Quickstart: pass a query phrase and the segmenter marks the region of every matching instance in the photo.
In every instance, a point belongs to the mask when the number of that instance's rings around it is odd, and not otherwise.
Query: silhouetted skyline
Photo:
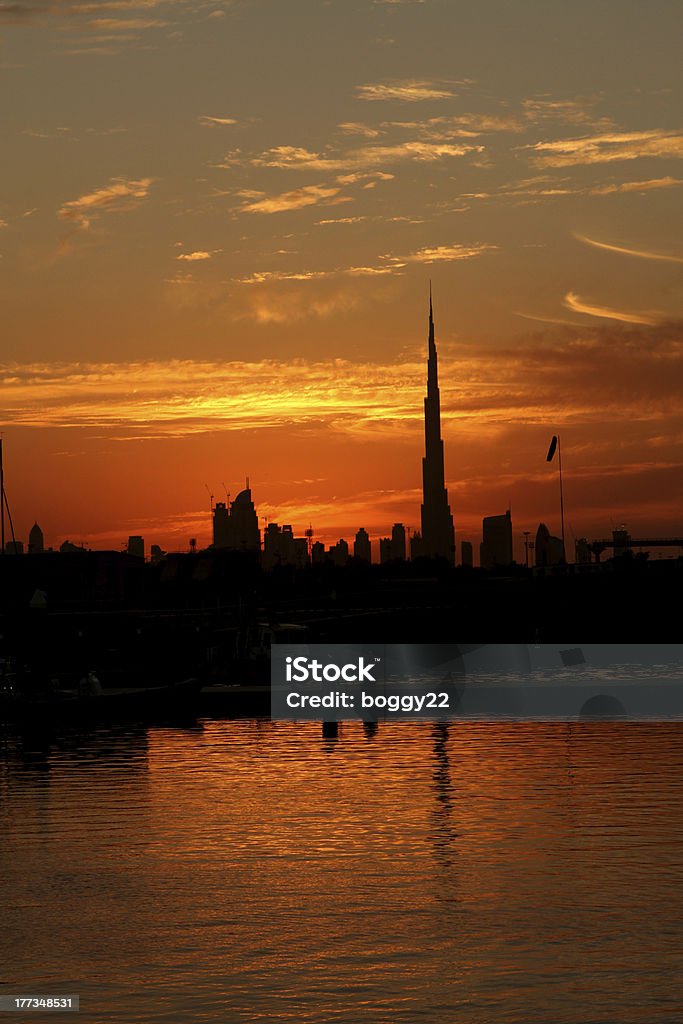
[[[478,542],[482,518],[511,508],[516,529],[535,533],[540,519],[558,536],[556,482],[538,460],[552,433],[562,433],[567,509],[566,537],[607,535],[622,522],[636,535],[676,533],[683,501],[683,400],[679,392],[682,246],[676,213],[682,190],[678,5],[609,0],[590,9],[531,0],[522,5],[322,0],[294,4],[124,0],[97,17],[93,3],[0,3],[1,73],[5,95],[0,240],[3,316],[0,419],[8,440],[7,463],[16,531],[25,541],[36,518],[54,547],[67,540],[110,549],[130,535],[154,536],[165,550],[211,542],[206,484],[219,501],[250,473],[260,517],[315,529],[327,545],[364,525],[376,538],[398,521],[418,529],[422,482],[414,470],[424,452],[422,311],[427,278],[433,278],[437,305],[442,436],[446,451],[445,478],[459,538]]]

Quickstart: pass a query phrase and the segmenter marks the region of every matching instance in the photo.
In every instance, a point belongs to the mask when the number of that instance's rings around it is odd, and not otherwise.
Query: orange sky
[[[259,514],[332,542],[364,525],[376,539],[398,520],[413,528],[419,523],[428,279],[434,284],[448,486],[459,539],[479,540],[481,517],[511,509],[519,559],[522,532],[543,520],[559,531],[557,474],[543,459],[551,433],[562,432],[569,534],[599,536],[624,521],[633,532],[682,533],[683,463],[680,203],[683,149],[680,119],[680,11],[661,4],[656,17],[637,0],[610,0],[598,9],[549,7],[545,2],[456,5],[437,0],[302,0],[286,5],[268,0],[57,0],[49,4],[23,0],[0,6],[0,87],[6,102],[0,211],[0,395],[8,491],[19,539],[37,518],[52,546],[65,539],[119,549],[131,533],[173,550],[210,541],[209,494],[237,493],[249,474]]]

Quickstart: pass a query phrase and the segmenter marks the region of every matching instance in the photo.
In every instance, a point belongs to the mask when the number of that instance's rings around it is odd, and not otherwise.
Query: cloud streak
[[[366,101],[395,101],[411,103],[452,98],[455,94],[448,84],[425,80],[401,80],[390,82],[361,85],[356,88],[356,94],[359,99]]]
[[[569,291],[565,296],[563,302],[564,306],[572,311],[596,317],[632,324],[655,326],[661,321],[651,316],[613,309],[608,307],[598,306],[581,299],[578,295]]]
[[[113,179],[108,185],[62,204],[58,211],[58,216],[64,220],[69,221],[81,230],[88,230],[96,217],[103,213],[114,212],[130,208],[136,201],[147,197],[154,178],[143,178],[141,179]]]
[[[653,251],[634,249],[598,241],[575,232],[574,237],[585,244],[598,249],[619,254],[648,260],[669,262],[683,264],[683,257],[665,254]]]
[[[532,163],[540,167],[564,167],[632,160],[643,158],[683,158],[683,134],[658,130],[650,131],[613,133],[554,141],[543,141],[522,148],[533,151]]]
[[[424,381],[424,353],[418,352],[401,362],[277,360],[219,362],[184,360],[126,363],[55,363],[3,365],[0,371],[6,425],[29,427],[83,427],[116,432],[117,436],[175,436],[219,430],[263,429],[315,425],[365,438],[370,434],[419,437],[422,429]],[[677,380],[683,352],[683,325],[621,326],[569,330],[562,345],[528,342],[509,348],[460,346],[454,351],[442,344],[440,355],[443,416],[447,429],[465,431],[554,422],[570,417],[575,426],[582,423],[662,422],[683,416],[683,400]]]
[[[272,196],[250,196],[239,208],[241,212],[259,214],[272,214],[296,210],[315,205],[328,205],[332,203],[349,201],[349,197],[339,197],[340,188],[320,185],[310,185]]]

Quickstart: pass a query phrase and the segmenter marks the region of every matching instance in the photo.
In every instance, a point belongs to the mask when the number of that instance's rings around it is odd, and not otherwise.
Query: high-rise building
[[[160,562],[166,554],[160,546],[156,544],[152,544],[150,551],[150,559],[152,564],[156,564]]]
[[[307,538],[295,538],[291,524],[280,527],[277,523],[270,522],[264,532],[263,566],[267,569],[271,569],[278,565],[294,565],[301,566],[309,563]]]
[[[473,549],[471,541],[461,541],[461,562],[462,566],[471,568],[473,565]]]
[[[385,537],[380,539],[379,542],[380,564],[386,564],[392,560],[392,542],[390,537]]]
[[[421,508],[421,554],[433,558],[443,558],[453,564],[455,560],[455,531],[445,483],[444,470],[444,448],[441,432],[437,357],[431,293],[430,289],[427,396],[424,401],[425,429],[425,456],[423,460],[423,502]]]
[[[403,523],[397,523],[392,526],[391,547],[391,560],[401,560],[405,561],[406,557],[406,531]]]
[[[229,508],[221,501],[215,505],[213,519],[213,531],[214,547],[240,551],[260,551],[261,541],[257,515],[251,496],[251,491],[248,487],[239,493]]]
[[[229,511],[225,502],[217,502],[213,511],[213,544],[215,548],[228,548],[230,545]]]
[[[43,533],[36,521],[31,529],[28,541],[28,554],[43,553],[44,551],[44,538]]]
[[[349,550],[348,544],[342,537],[335,545],[330,548],[330,555],[335,565],[340,566],[346,566],[348,562]]]
[[[502,567],[511,565],[513,561],[513,547],[511,514],[509,510],[503,515],[484,517],[483,522],[482,559],[481,564],[482,568],[489,569],[496,567]]]
[[[323,542],[317,541],[312,544],[311,551],[311,560],[313,565],[317,565],[322,564],[325,560],[325,548]]]
[[[354,556],[357,560],[367,563],[371,563],[371,544],[369,536],[367,532],[364,528],[360,528],[356,535],[353,548]]]
[[[551,535],[546,525],[542,522],[538,528],[535,541],[535,563],[537,567],[541,567],[557,565],[561,564],[564,560],[564,547],[561,538]]]

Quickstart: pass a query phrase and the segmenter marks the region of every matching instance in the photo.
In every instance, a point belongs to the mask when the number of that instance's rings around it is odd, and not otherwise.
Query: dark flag
[[[557,448],[558,440],[557,436],[553,435],[548,451],[546,461],[551,462],[555,454]]]

